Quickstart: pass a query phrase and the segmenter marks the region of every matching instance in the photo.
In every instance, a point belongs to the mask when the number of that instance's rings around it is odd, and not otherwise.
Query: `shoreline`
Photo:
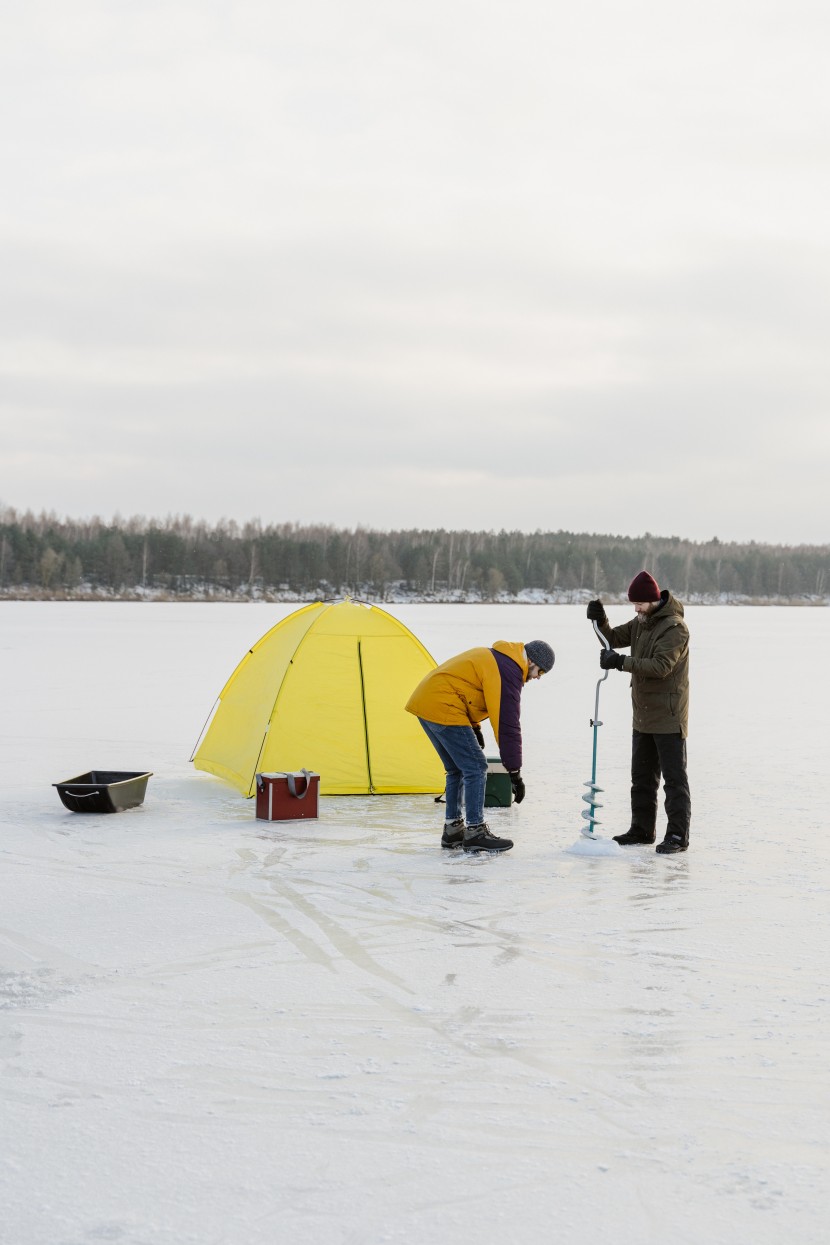
[[[99,602],[121,603],[242,604],[302,605],[347,598],[382,607],[417,605],[583,605],[598,596],[609,606],[624,606],[629,602],[625,595],[585,589],[555,591],[529,590],[515,594],[501,594],[493,598],[457,593],[407,593],[396,590],[377,592],[364,589],[359,592],[300,592],[259,590],[230,592],[214,591],[175,593],[163,590],[137,588],[120,592],[86,589],[51,592],[42,589],[0,590],[0,602],[82,603]],[[824,608],[830,606],[830,596],[808,595],[764,597],[755,597],[732,593],[710,594],[675,594],[684,606],[700,606]]]

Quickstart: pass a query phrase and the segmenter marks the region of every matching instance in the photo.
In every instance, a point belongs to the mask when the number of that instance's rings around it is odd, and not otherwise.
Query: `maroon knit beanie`
[[[647,571],[643,570],[635,576],[628,589],[628,598],[633,603],[639,603],[656,602],[660,600],[660,592],[657,582]]]

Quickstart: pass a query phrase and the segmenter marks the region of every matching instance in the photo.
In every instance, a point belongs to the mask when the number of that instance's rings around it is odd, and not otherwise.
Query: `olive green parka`
[[[644,733],[679,733],[685,739],[688,731],[689,685],[689,631],[684,619],[683,605],[664,589],[661,593],[662,606],[650,615],[639,615],[621,626],[612,628],[606,616],[598,625],[604,635],[614,649],[630,647],[630,654],[625,655],[623,669],[632,675],[631,687],[634,730]]]

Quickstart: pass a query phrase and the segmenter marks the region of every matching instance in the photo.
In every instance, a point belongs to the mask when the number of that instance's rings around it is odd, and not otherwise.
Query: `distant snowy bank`
[[[193,583],[176,591],[164,588],[138,586],[117,590],[83,583],[73,589],[50,590],[37,586],[29,586],[0,589],[0,600],[53,601],[125,601],[223,603],[303,603],[347,597],[380,605],[440,604],[459,605],[503,604],[508,605],[572,605],[586,603],[598,595],[608,605],[624,605],[628,603],[625,594],[606,591],[600,588],[560,589],[524,589],[514,594],[503,591],[491,596],[475,591],[457,589],[422,592],[408,589],[405,583],[391,583],[379,591],[374,585],[364,584],[344,588],[322,583],[313,589],[298,591],[285,586],[275,587],[241,584],[236,589]],[[669,585],[685,604],[703,606],[771,606],[826,607],[830,604],[830,594],[805,594],[757,596],[731,592],[709,593],[686,593]]]

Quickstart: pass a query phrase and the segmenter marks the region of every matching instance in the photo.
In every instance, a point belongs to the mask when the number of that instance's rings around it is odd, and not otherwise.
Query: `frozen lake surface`
[[[827,803],[830,684],[826,609],[699,608],[686,612],[693,638],[689,766],[693,801],[692,850],[666,859],[641,846],[613,858],[574,857],[589,766],[598,645],[580,607],[392,607],[439,661],[471,645],[544,637],[558,653],[554,673],[524,691],[526,802],[488,813],[491,826],[516,838],[514,851],[493,859],[440,852],[441,809],[427,796],[322,799],[320,820],[292,827],[255,821],[253,804],[187,762],[218,690],[248,647],[293,606],[39,603],[0,603],[2,802],[0,822],[0,1236],[11,1245],[381,1245],[487,1245],[808,1244],[827,1241],[829,991],[827,921],[830,874]],[[602,690],[598,770],[604,835],[628,828],[629,678],[612,671]],[[65,811],[51,784],[92,768],[153,770],[144,807],[114,816],[79,816]]]

